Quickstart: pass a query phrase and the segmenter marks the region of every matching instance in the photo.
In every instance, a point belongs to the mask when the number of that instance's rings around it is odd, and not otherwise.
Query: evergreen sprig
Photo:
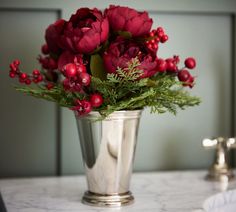
[[[176,79],[175,75],[166,73],[159,73],[150,78],[141,79],[142,72],[139,68],[139,61],[135,58],[129,63],[127,68],[118,68],[116,72],[117,73],[107,74],[107,79],[105,80],[92,76],[91,80],[91,84],[88,92],[83,93],[75,92],[69,92],[65,91],[62,85],[56,85],[50,91],[41,85],[35,88],[28,87],[17,87],[16,90],[38,98],[40,98],[55,102],[64,107],[72,107],[75,99],[84,99],[89,98],[90,93],[98,92],[102,94],[104,101],[103,105],[96,109],[104,118],[113,112],[119,110],[131,110],[142,109],[146,107],[151,107],[151,112],[158,113],[170,112],[176,115],[177,109],[184,109],[189,106],[199,105],[200,101],[198,97],[191,96],[185,89],[184,91],[182,84]]]

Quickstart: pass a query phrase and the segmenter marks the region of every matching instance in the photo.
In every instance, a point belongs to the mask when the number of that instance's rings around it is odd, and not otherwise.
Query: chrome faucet
[[[236,142],[235,138],[230,138],[216,137],[218,138],[208,139],[208,138],[203,140],[202,143],[203,147],[207,149],[216,149],[215,159],[213,164],[212,165],[209,169],[209,171],[206,177],[208,180],[217,181],[221,181],[221,179],[226,177],[229,179],[227,180],[232,180],[234,178],[234,174],[232,168],[230,167],[229,160],[229,150],[233,148],[236,148]]]

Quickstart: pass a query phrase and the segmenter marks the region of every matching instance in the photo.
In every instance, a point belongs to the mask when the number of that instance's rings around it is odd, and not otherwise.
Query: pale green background
[[[197,76],[197,84],[191,92],[201,97],[203,102],[200,106],[179,112],[176,117],[168,114],[162,115],[151,115],[148,110],[144,111],[141,122],[134,171],[147,171],[173,169],[198,169],[207,168],[213,160],[213,151],[206,151],[201,146],[201,141],[204,137],[221,135],[230,136],[234,135],[234,126],[235,118],[232,113],[234,98],[233,81],[232,76],[235,58],[235,21],[236,3],[232,0],[218,0],[214,1],[208,0],[178,0],[114,1],[78,1],[72,0],[66,1],[60,0],[42,1],[12,0],[0,0],[0,7],[0,153],[0,177],[5,177],[47,175],[55,175],[58,171],[58,159],[61,159],[60,171],[64,174],[72,174],[83,173],[83,166],[75,120],[71,111],[64,109],[60,109],[61,121],[58,115],[58,109],[55,104],[25,96],[14,91],[12,87],[13,81],[8,78],[8,63],[15,58],[22,60],[22,68],[28,71],[39,66],[35,59],[38,55],[44,39],[44,31],[46,27],[60,16],[67,19],[78,8],[83,6],[104,8],[110,4],[116,4],[125,5],[149,12],[154,21],[154,26],[163,26],[170,38],[166,44],[160,45],[159,56],[166,57],[179,54],[183,60],[186,56],[195,56],[198,62],[197,67],[193,74]],[[61,143],[61,148],[58,153],[58,138]]]

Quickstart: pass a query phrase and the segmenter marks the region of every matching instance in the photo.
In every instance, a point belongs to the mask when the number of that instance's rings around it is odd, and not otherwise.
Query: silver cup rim
[[[104,120],[108,120],[121,119],[127,119],[140,118],[143,110],[141,109],[139,110],[123,110],[115,111],[107,116]],[[101,118],[101,114],[99,112],[95,111],[91,111],[90,113],[84,116],[78,117],[80,116],[76,116],[77,119],[84,119],[95,120]]]

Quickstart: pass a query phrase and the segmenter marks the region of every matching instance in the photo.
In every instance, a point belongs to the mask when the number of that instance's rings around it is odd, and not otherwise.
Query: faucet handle
[[[236,149],[236,142],[235,138],[228,138],[227,140],[227,144],[228,148],[229,148],[232,149],[230,148]]]
[[[226,150],[233,149],[231,148],[236,149],[236,142],[235,138],[228,138],[219,137],[211,139],[207,138],[202,141],[202,146],[206,149],[211,149],[224,148]]]
[[[216,148],[218,142],[217,138],[214,138],[212,139],[207,138],[202,141],[202,146],[206,148],[207,149],[212,149]]]
[[[236,142],[235,138],[230,138],[216,137],[218,138],[213,138],[211,139],[207,138],[202,141],[202,146],[206,149],[216,149],[215,159],[214,162],[210,168],[207,177],[207,179],[212,180],[221,180],[222,177],[227,177],[229,180],[234,178],[233,170],[231,168],[229,164],[228,155],[229,150],[231,149],[235,149],[236,147]]]

